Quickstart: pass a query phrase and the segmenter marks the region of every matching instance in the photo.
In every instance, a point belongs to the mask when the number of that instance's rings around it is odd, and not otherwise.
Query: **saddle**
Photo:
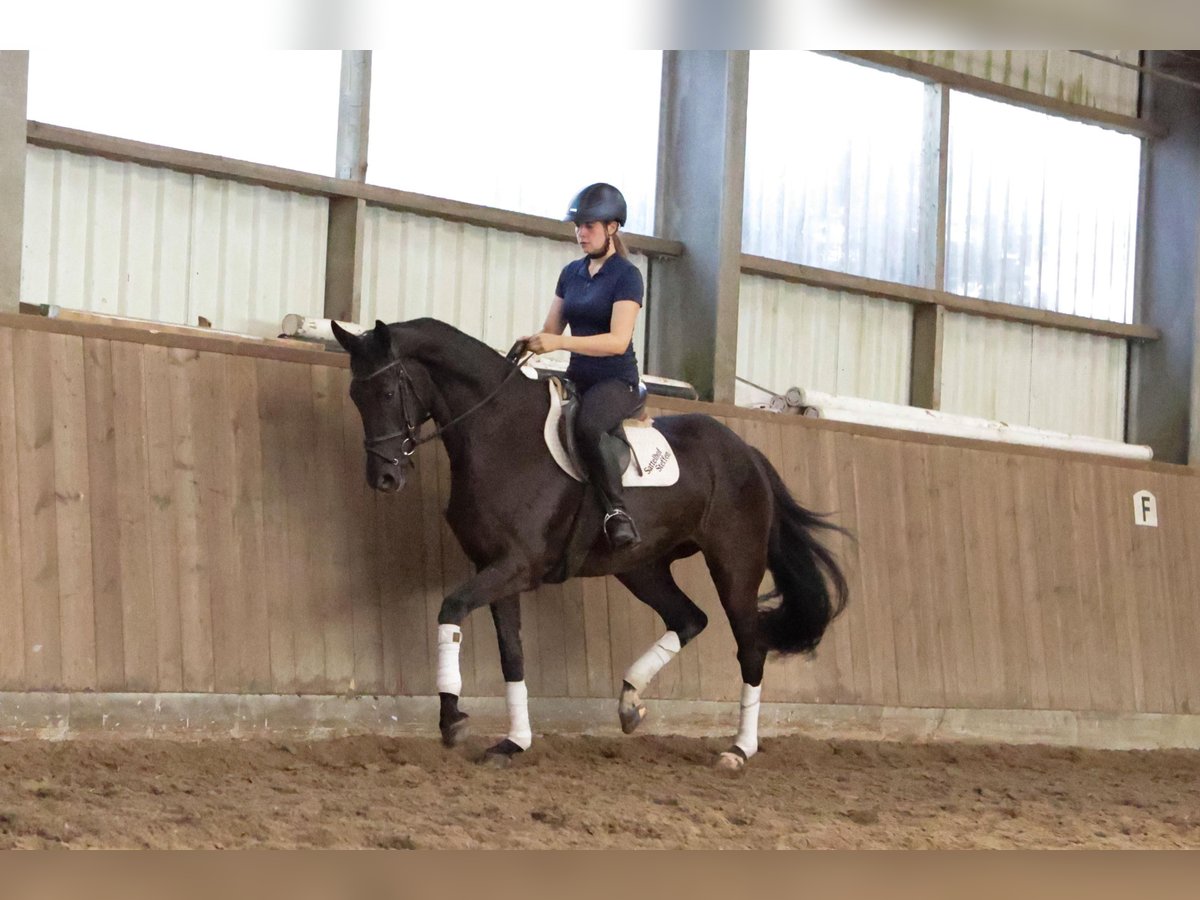
[[[575,471],[579,473],[586,473],[579,450],[576,423],[581,406],[577,385],[566,379],[550,378],[550,384],[559,393],[561,414],[558,423],[558,437]],[[601,437],[600,453],[607,461],[616,465],[617,471],[624,472],[629,465],[633,450],[625,430],[626,423],[642,428],[648,419],[645,409],[646,389],[644,384],[639,383],[637,405],[631,415],[614,429]]]

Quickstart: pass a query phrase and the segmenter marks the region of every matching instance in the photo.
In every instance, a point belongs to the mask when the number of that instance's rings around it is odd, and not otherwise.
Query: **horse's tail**
[[[774,500],[774,511],[768,546],[768,565],[775,582],[775,590],[760,599],[759,632],[767,648],[784,654],[810,652],[816,648],[829,624],[842,612],[847,601],[848,591],[846,580],[832,553],[817,539],[814,532],[819,529],[848,533],[845,529],[826,521],[824,517],[803,508],[795,500],[775,469],[765,457],[756,451],[763,471],[770,483]],[[769,602],[778,597],[778,603]]]

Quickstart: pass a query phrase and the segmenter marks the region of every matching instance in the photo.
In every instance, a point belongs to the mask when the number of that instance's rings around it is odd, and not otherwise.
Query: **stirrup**
[[[614,508],[605,515],[603,522],[603,529],[610,544],[614,549],[618,549],[636,544],[641,541],[640,535],[632,518],[624,509]],[[609,531],[609,522],[615,519],[619,530],[622,524],[627,525],[627,533],[619,538]]]

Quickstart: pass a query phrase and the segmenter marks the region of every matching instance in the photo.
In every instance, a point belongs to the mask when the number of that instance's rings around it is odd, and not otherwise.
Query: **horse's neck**
[[[421,354],[436,392],[432,411],[438,428],[449,427],[442,440],[453,459],[465,452],[468,435],[491,430],[507,422],[534,414],[537,392],[529,390],[535,385],[496,358],[481,357],[475,347],[459,348],[454,346],[438,345]]]

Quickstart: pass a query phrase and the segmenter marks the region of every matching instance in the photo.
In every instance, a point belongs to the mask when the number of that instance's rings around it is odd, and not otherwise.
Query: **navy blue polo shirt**
[[[563,317],[573,336],[593,336],[610,332],[613,304],[619,300],[632,300],[642,306],[644,293],[643,279],[639,270],[627,259],[614,253],[592,277],[589,273],[587,257],[571,262],[561,272],[555,294],[563,299]],[[619,379],[636,386],[639,380],[636,356],[631,343],[620,356],[595,357],[572,353],[566,375],[585,389],[601,380]]]

